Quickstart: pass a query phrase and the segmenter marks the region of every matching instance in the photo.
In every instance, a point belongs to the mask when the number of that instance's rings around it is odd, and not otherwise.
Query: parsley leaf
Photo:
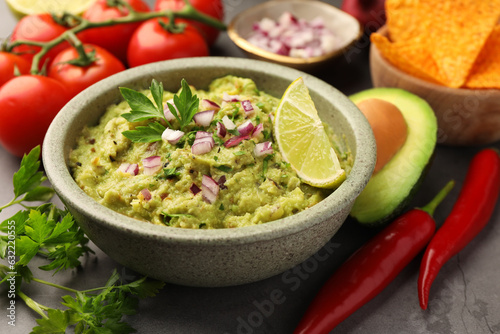
[[[185,79],[182,79],[181,83],[182,89],[178,95],[174,95],[173,99],[175,107],[171,104],[167,103],[169,109],[179,123],[181,130],[190,123],[193,117],[198,110],[199,106],[199,98],[195,95],[192,94],[191,89]]]
[[[164,126],[157,122],[153,122],[148,124],[147,126],[137,126],[134,130],[130,130],[122,132],[123,135],[128,138],[134,142],[146,143],[158,141],[162,141],[162,134],[165,130]]]
[[[162,83],[158,83],[154,78],[150,87],[150,91],[153,98],[153,101],[144,94],[129,88],[124,87],[120,87],[120,92],[131,108],[131,112],[122,114],[125,119],[130,122],[136,122],[156,119],[146,126],[137,126],[134,130],[130,130],[122,132],[123,135],[134,142],[140,142],[145,143],[159,141],[161,140],[161,135],[166,128],[157,120],[159,119],[165,122],[169,128],[173,128],[166,118],[164,113],[163,100],[164,91]],[[181,83],[182,87],[181,92],[173,96],[174,105],[167,102],[167,106],[178,122],[182,131],[192,121],[194,114],[198,111],[199,103],[199,98],[192,94],[191,90],[186,80],[182,79]]]

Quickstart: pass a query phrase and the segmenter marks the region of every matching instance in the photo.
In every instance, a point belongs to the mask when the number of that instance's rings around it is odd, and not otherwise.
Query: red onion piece
[[[214,179],[209,176],[203,174],[202,179],[202,196],[203,198],[206,202],[211,204],[215,202],[217,198],[220,188],[218,184]]]
[[[211,151],[215,144],[215,143],[214,139],[210,136],[211,137],[205,137],[197,139],[195,139],[191,148],[192,153],[196,155],[200,155],[205,154]]]
[[[153,175],[158,171],[161,169],[162,165],[161,157],[159,156],[151,156],[142,160],[144,171],[143,171],[145,175]]]
[[[144,198],[145,201],[147,201],[151,200],[152,196],[150,192],[147,188],[145,188],[140,191],[140,192]]]
[[[274,153],[273,152],[272,144],[270,141],[266,141],[266,142],[259,143],[255,145],[254,152],[255,156],[259,157],[262,156],[270,154]]]
[[[190,190],[193,194],[194,195],[198,194],[201,190],[197,185],[193,183],[190,188]]]
[[[253,123],[249,120],[248,120],[245,122],[236,128],[237,129],[240,135],[247,135],[253,132],[254,127]]]
[[[269,115],[268,115],[272,123],[274,123],[274,115],[270,113]]]
[[[246,113],[252,113],[254,112],[254,108],[252,104],[249,100],[240,101],[243,108]]]
[[[119,166],[118,170],[124,173],[127,173],[134,176],[138,174],[139,168],[138,164],[123,163]]]
[[[212,121],[215,114],[215,110],[207,110],[196,113],[193,117],[194,122],[198,125],[205,127],[209,126]]]
[[[201,109],[204,110],[216,110],[216,111],[220,109],[220,106],[216,103],[210,100],[206,99],[202,99],[201,102]]]
[[[227,132],[224,124],[220,122],[217,122],[216,129],[216,133],[218,137],[223,138],[225,137]]]
[[[197,131],[195,135],[195,139],[199,139],[207,137],[212,137],[212,133],[204,131]]]
[[[222,118],[222,121],[227,130],[234,130],[236,127],[235,123],[234,123],[227,115]]]
[[[263,131],[264,130],[263,123],[259,123],[254,129],[252,133],[252,137],[254,137],[254,138],[259,136]]]
[[[165,118],[169,121],[176,119],[175,117],[170,110],[168,106],[168,104],[171,104],[175,109],[177,113],[178,116],[179,114],[178,110],[174,103],[173,99],[171,99],[167,101],[166,102],[164,106],[164,112]]]
[[[169,143],[173,145],[177,144],[184,135],[184,132],[179,130],[175,130],[168,128],[166,128],[162,134],[162,139],[169,142]]]
[[[239,102],[240,100],[240,96],[238,95],[229,95],[228,93],[224,92],[223,95],[223,101],[228,102]]]
[[[242,141],[246,139],[248,139],[251,137],[248,135],[240,135],[231,138],[224,143],[224,146],[227,148],[232,147],[237,145]]]

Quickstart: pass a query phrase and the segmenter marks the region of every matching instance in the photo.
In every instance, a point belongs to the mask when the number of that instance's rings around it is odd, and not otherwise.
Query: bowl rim
[[[230,22],[227,28],[228,37],[239,47],[245,51],[253,54],[262,58],[269,59],[281,63],[291,65],[303,65],[320,63],[335,57],[341,54],[355,43],[363,34],[363,28],[360,22],[349,14],[328,3],[314,0],[308,0],[307,3],[311,6],[318,6],[328,8],[337,12],[342,15],[349,16],[358,23],[358,31],[355,38],[350,41],[346,45],[339,49],[334,50],[324,55],[306,58],[293,57],[276,54],[258,47],[249,42],[242,36],[238,32],[235,27],[236,23],[247,15],[263,8],[267,8],[286,3],[304,3],[304,0],[292,0],[282,1],[268,1],[249,8],[237,14]]]
[[[191,245],[206,245],[215,244],[220,245],[241,244],[268,240],[294,234],[321,222],[324,215],[340,211],[357,197],[370,178],[376,159],[375,141],[370,126],[358,108],[342,93],[322,80],[303,72],[282,65],[251,59],[227,57],[195,57],[191,58],[169,60],[131,68],[102,80],[83,91],[66,104],[56,116],[47,131],[42,149],[42,158],[46,174],[52,186],[65,205],[84,211],[86,216],[113,230],[127,231],[143,238],[158,241],[174,241],[178,244]],[[116,212],[99,203],[89,196],[76,184],[70,173],[65,155],[65,133],[60,131],[78,119],[78,113],[73,110],[90,99],[94,99],[110,89],[117,88],[121,82],[136,82],[148,76],[154,77],[155,73],[166,71],[175,71],[196,68],[243,68],[247,70],[273,74],[285,80],[302,76],[310,88],[323,96],[329,96],[330,101],[338,100],[346,105],[342,114],[350,125],[357,124],[352,127],[356,148],[353,166],[350,174],[337,190],[311,208],[290,216],[262,224],[243,227],[208,230],[188,229],[157,225],[135,219]],[[350,176],[360,174],[356,178]],[[332,202],[339,204],[331,206]]]
[[[402,77],[405,81],[412,82],[419,86],[425,87],[432,90],[440,90],[447,94],[466,96],[477,93],[478,91],[482,94],[486,94],[491,93],[500,95],[500,89],[488,88],[476,88],[478,89],[461,87],[456,88],[443,85],[429,81],[413,76],[398,68],[385,58],[374,43],[370,43],[370,63],[375,59],[381,63],[385,68],[396,76]],[[387,25],[382,25],[376,32],[390,39]],[[373,82],[373,71],[371,71],[372,80]]]

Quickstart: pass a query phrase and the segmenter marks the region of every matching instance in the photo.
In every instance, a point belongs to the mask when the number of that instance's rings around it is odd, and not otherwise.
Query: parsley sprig
[[[124,283],[115,270],[104,287],[80,291],[43,280],[36,277],[31,270],[31,260],[36,256],[43,256],[48,262],[37,269],[56,272],[80,266],[80,256],[93,252],[87,245],[89,241],[85,234],[75,222],[71,214],[52,203],[45,203],[39,206],[26,206],[26,201],[47,201],[54,193],[53,189],[42,185],[46,178],[39,169],[40,146],[36,148],[22,158],[20,168],[13,176],[14,198],[8,203],[0,207],[0,211],[15,204],[21,205],[24,209],[0,224],[0,258],[6,260],[6,264],[0,264],[0,284],[12,285],[12,280],[15,280],[16,289],[15,293],[34,311],[40,315],[42,319],[37,319],[38,326],[34,327],[32,333],[66,333],[69,327],[73,328],[75,333],[130,333],[136,331],[122,320],[123,316],[135,314],[138,305],[137,298],[153,297],[165,283],[144,277],[129,283]],[[52,308],[42,305],[23,293],[22,286],[33,282],[47,285],[73,293],[62,297],[64,309]]]
[[[166,127],[161,124],[162,120],[171,128],[173,128],[171,124],[166,118],[164,113],[163,98],[164,91],[162,83],[153,79],[150,88],[153,101],[144,94],[138,91],[125,87],[120,87],[120,92],[131,108],[131,111],[122,115],[128,122],[137,122],[149,120],[155,120],[144,126],[138,126],[133,130],[124,131],[122,134],[134,142],[142,142],[147,143],[161,140],[161,136]],[[182,88],[179,94],[174,95],[173,99],[174,105],[167,101],[167,106],[179,124],[180,130],[184,131],[186,127],[192,120],[199,107],[199,99],[197,95],[193,95],[189,86],[185,79],[182,79],[181,84]]]

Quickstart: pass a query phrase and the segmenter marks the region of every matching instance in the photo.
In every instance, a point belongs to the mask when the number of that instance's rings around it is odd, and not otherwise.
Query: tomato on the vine
[[[21,75],[10,80],[0,88],[0,142],[5,149],[12,154],[19,157],[28,152],[37,145],[41,145],[46,132],[52,120],[63,106],[68,102],[70,98],[69,94],[64,85],[51,78],[38,75]]]
[[[178,58],[205,56],[209,56],[209,50],[206,42],[198,30],[181,20],[176,20],[176,22],[185,24],[183,32],[171,32],[165,28],[169,21],[166,17],[157,19],[151,19],[144,22],[134,33],[129,43],[127,58],[129,66],[132,67],[154,62],[159,61]]]
[[[17,55],[11,53],[0,51],[0,87],[5,83],[16,76],[16,67],[19,74],[28,74],[30,71],[30,63],[23,58]]]
[[[133,23],[119,24],[111,26],[95,28],[85,30],[78,34],[79,38],[85,43],[92,44],[105,48],[113,54],[124,63],[126,63],[127,57],[127,45],[134,31],[140,26],[141,22],[135,22]],[[127,16],[129,11],[126,7],[122,6],[113,7],[108,5],[109,0],[96,0],[82,15],[82,17],[92,22],[99,22],[122,17]],[[149,6],[143,0],[125,0],[133,9],[139,12],[150,12]]]
[[[53,78],[65,85],[73,96],[80,92],[91,85],[111,75],[125,70],[125,66],[115,56],[105,49],[95,45],[85,44],[84,46],[85,52],[90,59],[79,64],[75,64],[75,60],[80,60],[80,56],[76,48],[70,47],[64,50],[57,55],[48,70],[48,76]]]
[[[54,20],[50,14],[36,14],[25,16],[18,22],[13,31],[11,37],[11,41],[24,40],[42,42],[47,42],[58,37],[68,29],[68,27],[59,24]],[[13,52],[17,53],[31,63],[32,60],[35,54],[41,50],[42,47],[22,44],[13,48]],[[68,42],[65,41],[52,48],[40,61],[39,68],[41,69],[46,61],[48,66],[57,53],[69,46]]]
[[[221,0],[190,0],[191,5],[196,9],[201,12],[222,21],[224,17],[224,8]],[[192,20],[189,21],[200,30],[207,41],[208,45],[213,45],[218,36],[220,31],[217,29],[208,25]],[[156,0],[154,8],[155,11],[162,10],[178,10],[183,8],[185,4],[185,0]]]

